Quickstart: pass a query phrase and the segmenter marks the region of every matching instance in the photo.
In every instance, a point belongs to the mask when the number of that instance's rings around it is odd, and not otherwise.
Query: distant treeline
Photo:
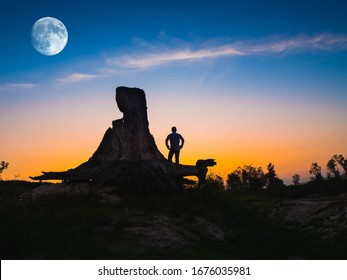
[[[257,189],[279,187],[285,186],[284,182],[278,176],[273,163],[268,163],[265,173],[261,167],[255,167],[252,165],[245,165],[242,167],[238,167],[227,176],[226,184],[223,181],[223,177],[216,175],[210,176],[207,181],[211,184],[217,185],[232,189],[245,188],[250,188]],[[320,183],[326,180],[330,180],[347,179],[347,159],[345,159],[343,155],[339,155],[335,154],[326,164],[327,170],[326,179],[322,174],[322,167],[316,162],[312,162],[309,172],[311,176],[310,178],[310,182]],[[300,174],[294,174],[292,177],[293,181],[291,185],[296,186],[300,185]]]
[[[206,182],[210,186],[231,189],[247,188],[254,189],[262,189],[285,186],[283,180],[278,177],[274,164],[268,163],[265,173],[262,167],[255,167],[251,164],[237,167],[236,169],[227,175],[226,183],[220,175],[209,175]],[[327,170],[326,178],[322,174],[322,167],[316,162],[312,162],[309,170],[311,183],[320,183],[326,180],[342,180],[347,179],[347,159],[345,159],[343,155],[334,154],[326,164]],[[292,186],[298,186],[301,184],[300,179],[301,178],[300,174],[294,174],[292,177]],[[2,161],[0,164],[0,181],[1,179],[1,173],[8,168],[9,164],[8,162]]]

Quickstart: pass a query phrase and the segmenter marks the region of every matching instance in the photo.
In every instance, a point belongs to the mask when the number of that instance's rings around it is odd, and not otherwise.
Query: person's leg
[[[170,150],[168,155],[168,159],[171,163],[172,161],[172,159],[174,152]]]
[[[179,157],[180,151],[175,151],[175,163],[178,164],[179,164]]]

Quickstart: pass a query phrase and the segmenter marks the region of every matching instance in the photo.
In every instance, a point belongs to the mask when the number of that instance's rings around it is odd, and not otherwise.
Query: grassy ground
[[[332,240],[325,240],[319,232],[280,225],[259,215],[262,206],[271,203],[318,192],[326,192],[326,185],[312,190],[313,186],[304,186],[300,189],[287,189],[279,191],[226,191],[218,189],[206,188],[199,191],[195,189],[185,189],[168,193],[149,193],[140,195],[125,191],[118,193],[122,200],[120,204],[108,204],[86,195],[70,195],[62,194],[43,197],[34,202],[21,201],[17,198],[35,188],[37,184],[26,182],[8,182],[0,181],[0,259],[342,259],[347,258],[347,243],[343,237]],[[332,193],[343,193],[346,181],[342,185],[335,184]]]

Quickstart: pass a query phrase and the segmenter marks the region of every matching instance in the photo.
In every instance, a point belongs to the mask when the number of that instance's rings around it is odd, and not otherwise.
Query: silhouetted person
[[[171,131],[173,132],[167,136],[165,143],[168,149],[169,149],[168,159],[171,163],[173,155],[175,155],[175,163],[178,164],[179,164],[179,159],[180,149],[182,149],[184,144],[184,139],[180,134],[176,133],[177,129],[176,127],[172,127]],[[170,146],[169,144],[170,141]]]

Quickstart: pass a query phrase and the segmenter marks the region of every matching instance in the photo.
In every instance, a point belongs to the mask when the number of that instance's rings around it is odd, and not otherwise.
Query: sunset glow
[[[2,42],[0,80],[0,130],[0,159],[9,162],[9,168],[3,172],[2,179],[27,179],[44,171],[60,171],[75,167],[87,160],[97,148],[105,132],[114,120],[123,117],[114,100],[116,86],[138,87],[146,91],[149,125],[159,150],[167,157],[167,150],[164,142],[172,126],[176,126],[186,141],[181,157],[181,164],[195,164],[197,159],[214,158],[218,163],[210,171],[225,177],[237,167],[248,163],[265,169],[268,163],[273,163],[280,178],[289,184],[294,173],[300,174],[303,180],[308,180],[311,162],[316,162],[323,167],[324,176],[327,161],[335,154],[347,155],[347,22],[344,12],[347,8],[343,1],[310,1],[291,2],[265,1],[266,5],[253,1],[202,1],[202,3],[174,1],[156,5],[147,1],[100,1],[63,1],[58,7],[39,1],[6,1],[2,5],[1,28]],[[30,30],[36,20],[44,16],[54,16],[63,22],[69,33],[69,42],[60,54],[50,57],[42,56],[30,46]]]

